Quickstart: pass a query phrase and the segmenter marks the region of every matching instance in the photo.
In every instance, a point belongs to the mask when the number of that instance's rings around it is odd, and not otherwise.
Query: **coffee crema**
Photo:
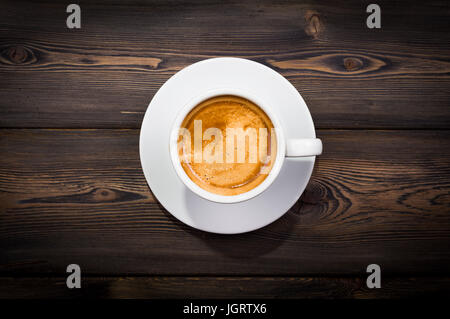
[[[264,111],[254,103],[244,98],[232,95],[222,95],[205,100],[192,109],[182,122],[180,128],[189,132],[189,147],[186,147],[186,140],[179,136],[178,141],[178,154],[183,169],[190,179],[200,187],[209,192],[227,196],[238,195],[252,190],[265,180],[273,165],[276,157],[276,138],[273,123]],[[239,137],[231,135],[229,129],[237,129],[241,132],[257,132],[258,134],[246,134],[241,141],[244,145],[244,153],[238,154]],[[208,149],[216,152],[223,149],[223,153],[217,153],[214,162],[209,161],[201,155]],[[221,139],[216,135],[202,134],[211,128],[220,130]],[[227,146],[229,141],[233,141],[234,148],[228,150]],[[258,147],[258,156],[250,152]],[[198,134],[199,122],[201,125],[200,138]],[[186,154],[191,160],[186,162]],[[265,130],[268,134],[259,134],[264,132]]]

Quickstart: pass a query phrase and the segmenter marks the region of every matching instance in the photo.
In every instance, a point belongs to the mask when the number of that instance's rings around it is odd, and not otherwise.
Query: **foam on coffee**
[[[216,128],[222,131],[224,156],[222,163],[208,163],[204,160],[197,162],[192,160],[188,163],[182,160],[186,149],[183,145],[183,139],[179,138],[178,143],[179,156],[183,169],[191,180],[202,188],[212,193],[228,196],[241,194],[249,191],[256,187],[264,181],[273,165],[276,155],[276,139],[271,137],[271,132],[274,127],[270,119],[262,109],[252,102],[241,97],[230,95],[224,95],[211,98],[198,104],[184,119],[180,127],[189,130],[191,138],[191,145],[194,145],[194,121],[202,120],[202,133],[209,128]],[[268,129],[267,141],[261,141],[261,137],[258,133],[257,139],[258,147],[263,144],[267,145],[268,156],[262,162],[260,157],[254,162],[249,162],[249,138],[246,139],[245,158],[245,163],[229,162],[225,160],[226,152],[230,152],[226,147],[227,128],[241,128],[245,130],[249,128],[260,129]],[[206,140],[201,141],[203,149],[210,143],[217,143],[216,139]],[[194,147],[191,147],[190,156],[194,158]]]

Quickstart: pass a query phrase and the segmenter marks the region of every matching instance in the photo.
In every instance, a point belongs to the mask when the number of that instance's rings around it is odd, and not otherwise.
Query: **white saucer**
[[[278,177],[268,189],[258,196],[247,201],[233,204],[214,203],[199,197],[188,189],[177,176],[170,159],[169,148],[170,131],[178,111],[191,99],[206,91],[224,87],[249,90],[274,106],[274,111],[282,124],[286,138],[315,138],[314,124],[306,104],[296,89],[280,74],[263,65],[249,60],[236,58],[215,58],[202,61],[189,66],[178,72],[165,83],[155,95],[148,107],[142,124],[140,136],[140,158],[144,174],[152,192],[167,211],[184,223],[198,229],[214,233],[233,234],[251,231],[263,227],[279,218],[293,206],[304,190],[310,178],[316,157],[287,158]]]

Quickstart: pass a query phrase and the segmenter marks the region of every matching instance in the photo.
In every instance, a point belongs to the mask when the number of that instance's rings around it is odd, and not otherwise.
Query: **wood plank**
[[[156,202],[147,186],[140,167],[138,149],[138,130],[26,130],[4,129],[0,131],[0,198],[0,273],[4,275],[47,274],[64,274],[69,263],[79,263],[85,274],[97,275],[156,274],[210,274],[214,275],[293,274],[297,275],[338,274],[364,274],[368,264],[375,263],[381,265],[384,274],[394,275],[447,273],[450,268],[450,150],[448,146],[450,131],[366,131],[326,130],[317,132],[324,142],[324,154],[318,159],[312,179],[300,201],[281,219],[258,231],[234,236],[215,235],[191,229],[177,221]]]
[[[19,1],[4,1],[0,13],[0,77],[2,81],[0,92],[0,127],[70,128],[139,128],[147,105],[159,87],[174,73],[187,65],[206,58],[220,56],[235,56],[249,58],[272,67],[288,78],[305,98],[318,128],[450,128],[450,76],[450,35],[447,31],[450,10],[447,1],[434,1],[400,4],[384,1],[377,2],[382,8],[382,30],[370,30],[365,25],[365,6],[359,1],[334,1],[328,5],[309,0],[300,3],[287,1],[280,5],[270,1],[256,2],[192,1],[188,2],[132,1],[126,4],[114,1],[96,1],[82,4],[82,29],[70,30],[65,27],[65,2],[36,3]]]
[[[342,277],[222,277],[82,277],[82,288],[69,290],[66,286],[66,277],[32,277],[24,278],[0,277],[0,298],[4,299],[23,298],[111,298],[154,299],[179,298],[183,299],[246,298],[280,298],[284,299],[307,298],[357,298],[364,299],[385,298],[450,297],[450,278],[446,277],[390,278],[383,278],[381,289],[368,289],[364,278]]]

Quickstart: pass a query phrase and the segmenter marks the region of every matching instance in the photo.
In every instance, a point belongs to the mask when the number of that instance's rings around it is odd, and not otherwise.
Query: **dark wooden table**
[[[1,1],[0,7],[0,297],[233,297],[345,297],[380,298],[450,294],[450,10],[448,1],[403,2],[377,1],[382,11],[382,29],[366,28],[366,1],[285,1],[281,2],[167,1],[80,1],[83,28],[68,30],[66,23],[68,1]],[[160,86],[177,71],[197,61],[216,56],[244,57],[264,64],[283,74],[301,93],[309,107],[325,152],[317,161],[311,181],[298,203],[282,218],[259,231],[233,236],[215,235],[191,229],[173,218],[153,197],[141,172],[138,143],[140,125],[147,105]],[[78,263],[82,270],[82,289],[66,289],[66,265]],[[382,270],[382,289],[366,288],[366,265],[378,263]]]

